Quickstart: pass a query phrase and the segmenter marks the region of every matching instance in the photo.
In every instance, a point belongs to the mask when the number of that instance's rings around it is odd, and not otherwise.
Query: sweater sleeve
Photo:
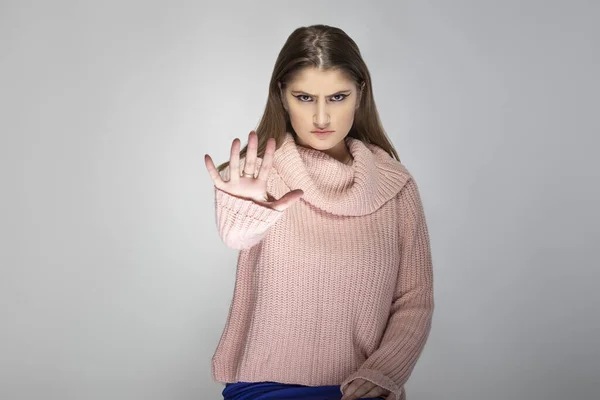
[[[416,182],[411,177],[399,194],[403,231],[401,238],[399,271],[387,326],[379,346],[365,361],[358,370],[346,378],[341,385],[342,394],[353,379],[362,378],[391,391],[385,400],[400,400],[405,398],[404,387],[423,349],[431,328],[431,323],[434,305],[433,290],[433,275],[429,236],[425,216]]]
[[[251,248],[260,242],[264,237],[270,228],[281,216],[283,212],[266,207],[251,200],[238,197],[221,190],[215,186],[215,207],[216,223],[219,235],[224,243],[229,247],[233,249],[240,250]],[[220,174],[224,180],[229,180],[229,167],[227,166]]]

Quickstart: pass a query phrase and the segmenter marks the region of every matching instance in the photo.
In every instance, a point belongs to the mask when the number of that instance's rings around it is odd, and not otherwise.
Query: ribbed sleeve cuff
[[[215,198],[216,216],[219,233],[224,242],[229,246],[236,249],[241,249],[249,247],[258,242],[270,226],[282,215],[283,211],[276,210],[260,205],[253,201],[237,197],[230,194],[215,187]]]
[[[350,383],[357,378],[361,378],[369,381],[381,387],[390,391],[390,394],[386,398],[386,400],[401,400],[405,397],[402,396],[403,392],[403,387],[399,387],[392,379],[377,370],[361,368],[344,380],[341,385],[341,391],[343,392]]]

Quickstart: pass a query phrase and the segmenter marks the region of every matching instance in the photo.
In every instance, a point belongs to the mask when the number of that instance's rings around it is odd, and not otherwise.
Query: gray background
[[[218,399],[222,388],[210,379],[210,360],[223,328],[233,290],[237,253],[219,241],[214,218],[213,187],[202,158],[207,152],[219,163],[227,159],[231,142],[237,136],[245,142],[265,107],[268,82],[275,59],[287,36],[298,26],[323,23],[341,27],[357,41],[373,76],[375,97],[384,124],[403,161],[419,183],[430,229],[435,269],[436,308],[430,340],[407,386],[409,400],[599,399],[600,337],[597,244],[599,240],[598,123],[600,8],[598,1],[425,1],[253,2],[117,1],[1,1],[0,10],[1,253],[0,258],[0,399]]]

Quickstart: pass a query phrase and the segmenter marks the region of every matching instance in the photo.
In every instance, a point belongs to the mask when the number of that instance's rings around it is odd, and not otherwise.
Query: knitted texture
[[[318,150],[296,145],[292,134],[287,133],[281,145],[276,151],[267,184],[267,192],[277,199],[293,189],[302,189],[305,195],[285,211],[277,211],[229,194],[215,187],[215,214],[219,235],[226,245],[239,251],[234,292],[224,330],[212,359],[212,377],[217,382],[253,382],[266,381],[314,386],[340,385],[342,393],[355,378],[363,378],[391,391],[386,400],[402,400],[406,398],[404,387],[422,351],[430,331],[434,305],[432,263],[429,238],[425,216],[416,182],[405,166],[377,146],[349,137],[344,139],[354,159],[353,165],[346,165]],[[227,168],[220,173],[227,181],[230,172]]]

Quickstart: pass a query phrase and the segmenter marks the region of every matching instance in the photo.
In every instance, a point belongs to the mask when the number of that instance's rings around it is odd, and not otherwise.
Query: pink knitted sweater
[[[215,188],[215,207],[218,232],[225,244],[239,252],[234,293],[225,327],[212,360],[212,380],[224,383],[269,381],[315,386],[340,384],[342,392],[353,379],[363,378],[391,391],[386,400],[402,400],[406,399],[404,387],[422,351],[430,331],[434,304],[432,265],[429,236],[417,184],[405,166],[377,146],[349,137],[345,141],[354,158],[353,165],[346,165],[318,150],[297,146],[291,133],[287,133],[284,141],[275,152],[267,187],[268,193],[277,198],[294,189],[302,189],[305,193],[299,201],[284,211],[273,210]],[[229,167],[220,173],[225,179],[229,179]]]

